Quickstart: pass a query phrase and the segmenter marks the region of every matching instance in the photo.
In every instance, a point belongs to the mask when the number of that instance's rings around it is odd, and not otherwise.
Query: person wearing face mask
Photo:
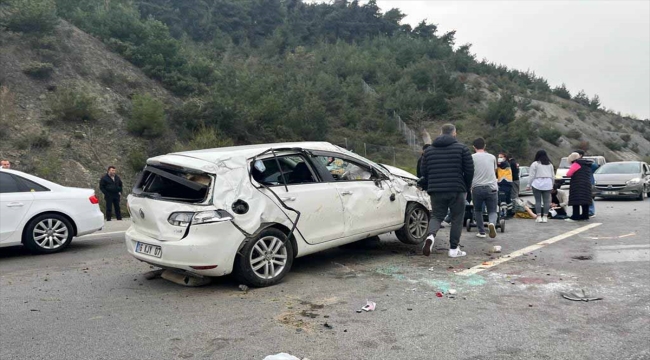
[[[497,163],[497,168],[496,172],[498,184],[499,196],[499,203],[507,203],[509,210],[512,206],[511,195],[513,184],[513,177],[512,170],[510,164],[507,160],[507,156],[504,151],[498,154]]]

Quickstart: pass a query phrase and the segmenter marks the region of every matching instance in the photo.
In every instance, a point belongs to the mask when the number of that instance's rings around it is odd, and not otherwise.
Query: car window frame
[[[318,167],[323,169],[329,176],[328,182],[336,183],[357,182],[369,182],[374,183],[378,180],[386,180],[390,178],[374,166],[356,158],[340,153],[325,151],[312,151],[312,157],[334,157],[352,163],[357,166],[369,168],[371,173],[371,178],[367,179],[340,180],[333,177],[327,168],[319,161],[313,161]],[[378,176],[380,177],[373,179],[373,176]]]
[[[11,191],[5,192],[0,189],[0,194],[14,194],[27,192],[29,191],[23,191],[21,188],[22,184],[16,178],[13,174],[2,172],[0,172],[0,176],[5,175],[12,179],[16,185],[16,189],[17,187],[18,191]]]
[[[18,175],[12,174],[9,175],[13,175],[19,185],[25,191],[20,191],[23,192],[48,192],[52,190],[34,181],[30,180]],[[45,190],[35,190],[30,187],[29,183],[32,183],[40,187]]]
[[[259,184],[269,188],[277,187],[294,186],[301,186],[317,184],[324,182],[320,174],[313,163],[310,158],[303,153],[281,153],[279,154],[271,155],[267,157],[258,158],[250,162],[251,169],[254,165],[254,162],[259,160],[264,162],[268,160],[271,161],[275,161],[276,156],[279,162],[280,158],[288,157],[297,156],[303,159],[303,160],[307,165],[312,175],[314,182],[306,183],[299,183],[295,184],[286,182],[286,177],[282,176],[282,182],[277,184],[261,184],[256,180],[251,177],[252,180]],[[278,169],[281,171],[283,169]]]

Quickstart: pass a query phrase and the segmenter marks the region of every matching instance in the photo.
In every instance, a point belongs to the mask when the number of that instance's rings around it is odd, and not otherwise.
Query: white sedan
[[[233,273],[244,283],[257,287],[273,285],[280,281],[290,269],[293,259],[381,234],[394,232],[399,240],[408,244],[420,244],[427,235],[430,206],[428,195],[416,187],[417,177],[398,169],[377,164],[330,143],[285,143],[213,149],[170,154],[149,159],[127,200],[133,224],[125,235],[128,252],[139,260],[164,268],[169,268],[204,276],[220,276]]]
[[[65,249],[70,243],[73,237],[89,234],[99,230],[104,226],[103,215],[99,207],[99,201],[92,189],[65,187],[37,177],[14,170],[2,169],[0,173],[0,247],[12,246],[22,244],[35,253],[53,253]]]

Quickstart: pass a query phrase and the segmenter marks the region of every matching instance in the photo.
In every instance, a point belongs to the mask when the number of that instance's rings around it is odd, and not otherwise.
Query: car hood
[[[417,176],[414,175],[407,171],[391,166],[384,164],[380,164],[392,174],[396,176],[408,179],[417,181],[418,180]]]
[[[594,174],[594,178],[597,185],[604,184],[623,184],[627,181],[632,179],[641,177],[641,174]]]

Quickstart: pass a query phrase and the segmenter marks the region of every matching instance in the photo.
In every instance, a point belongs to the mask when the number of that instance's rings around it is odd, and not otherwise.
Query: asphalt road
[[[461,259],[447,258],[448,232],[443,230],[437,238],[438,251],[427,259],[417,248],[403,245],[389,235],[374,249],[336,249],[297,260],[291,273],[281,285],[242,292],[232,278],[221,278],[202,288],[187,288],[162,279],[146,280],[144,274],[152,269],[127,255],[121,232],[129,223],[112,223],[102,234],[76,239],[65,253],[42,256],[30,256],[22,248],[0,249],[0,359],[263,359],[266,355],[284,352],[308,359],[650,359],[650,201],[597,201],[597,216],[587,224],[551,220],[546,225],[518,219],[508,220],[506,232],[491,240],[479,239],[464,231],[462,243],[469,256]],[[559,292],[580,290],[604,300],[576,303],[562,298]],[[356,313],[368,299],[378,304],[375,312]],[[592,228],[562,239],[555,237],[592,224]],[[519,256],[517,251],[549,239],[553,240]],[[435,296],[438,291],[457,290],[456,298]],[[502,254],[489,254],[493,245],[502,245]],[[487,269],[466,270],[481,265]]]

